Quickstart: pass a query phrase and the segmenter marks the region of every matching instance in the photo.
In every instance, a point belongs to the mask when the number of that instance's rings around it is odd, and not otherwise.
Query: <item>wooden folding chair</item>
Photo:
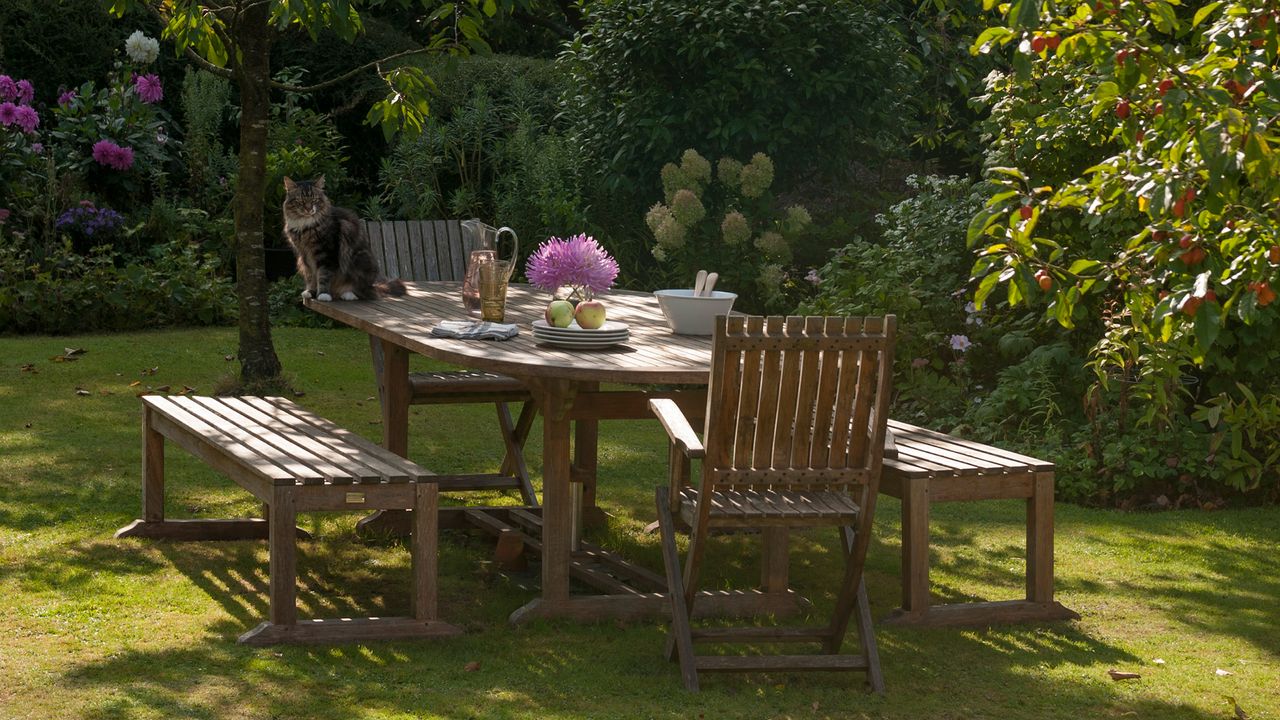
[[[696,692],[701,671],[862,670],[874,691],[883,693],[883,682],[862,574],[881,471],[891,379],[896,317],[719,317],[716,322],[705,428],[701,440],[674,402],[660,398],[649,402],[671,440],[669,487],[657,487],[656,502],[673,617],[666,650],[669,661],[678,659],[686,688]],[[790,528],[839,527],[845,564],[830,622],[820,627],[737,627],[691,628],[690,621],[709,535],[716,528],[762,528],[765,590],[787,588],[787,541]],[[821,654],[695,655],[694,641],[718,643],[819,643]],[[677,516],[690,527],[689,551],[682,570],[674,536]],[[860,655],[840,653],[851,615],[859,628]],[[701,459],[701,481],[695,486],[689,483],[691,459]]]
[[[523,456],[523,447],[538,411],[528,390],[517,379],[494,373],[470,370],[450,370],[410,374],[411,404],[494,403],[497,413],[500,433],[505,446],[504,460],[498,474],[471,474],[443,476],[438,479],[441,492],[501,488],[518,490],[525,505],[538,506]],[[376,260],[387,277],[405,280],[462,280],[473,243],[465,227],[456,220],[442,221],[362,221]],[[371,336],[370,343],[381,403],[386,401],[382,349],[378,339]],[[522,402],[519,418],[514,421],[508,404]]]

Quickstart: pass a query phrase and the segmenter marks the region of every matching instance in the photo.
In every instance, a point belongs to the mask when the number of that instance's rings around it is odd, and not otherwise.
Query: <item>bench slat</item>
[[[435,475],[407,459],[402,458],[363,437],[333,423],[284,398],[272,397],[270,398],[251,398],[252,401],[270,403],[276,407],[335,437],[361,451],[362,460],[372,463],[376,462],[376,467],[382,467],[388,481],[397,482],[429,478]]]
[[[256,424],[263,433],[264,439],[268,435],[275,439],[270,441],[299,460],[307,463],[324,473],[325,482],[339,484],[379,480],[380,476],[361,464],[349,462],[347,458],[305,431],[305,425],[286,423],[276,414],[265,412],[237,397],[221,399],[221,406],[228,412],[234,411],[248,423]]]
[[[895,432],[895,442],[901,438],[910,438],[917,436],[956,445],[1004,459],[1035,471],[1051,471],[1055,468],[1052,463],[973,441],[948,435],[898,421],[888,420],[889,426]]]
[[[223,427],[211,425],[200,416],[191,412],[194,408],[187,402],[179,403],[177,397],[144,396],[143,401],[173,422],[201,436],[229,453],[239,461],[257,473],[265,476],[277,484],[291,484],[296,481],[299,469],[308,475],[308,469],[299,466],[295,469],[282,466],[268,458],[261,455],[258,451],[226,431]]]

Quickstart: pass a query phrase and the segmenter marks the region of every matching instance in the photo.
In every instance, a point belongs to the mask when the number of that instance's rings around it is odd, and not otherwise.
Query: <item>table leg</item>
[[[409,380],[409,351],[388,341],[371,336],[370,341],[376,378],[382,403],[383,447],[403,457],[408,457],[408,419],[411,391]],[[371,535],[401,537],[411,534],[412,520],[408,512],[400,510],[378,510],[357,522],[357,533],[367,536]]]
[[[1048,603],[1053,601],[1053,589],[1054,481],[1054,473],[1038,473],[1035,478],[1032,497],[1027,500],[1027,599],[1034,602]]]
[[[297,582],[295,526],[296,514],[292,488],[281,486],[273,489],[269,526],[269,616],[271,624],[291,626],[297,624],[296,591]]]
[[[590,419],[580,419],[574,421],[574,435],[572,481],[581,484],[581,503],[576,509],[576,517],[581,518],[585,517],[587,523],[593,525],[602,520],[596,502],[598,459],[598,420]],[[599,390],[599,383],[581,383],[578,388],[580,392],[593,392]]]
[[[411,391],[409,383],[408,350],[382,339],[383,369],[382,375],[385,395],[382,405],[382,420],[384,436],[384,447],[402,457],[408,457],[408,415]]]
[[[142,519],[146,522],[161,522],[165,519],[164,510],[164,437],[152,427],[151,419],[153,411],[150,406],[144,405],[142,435],[143,439],[142,506]]]

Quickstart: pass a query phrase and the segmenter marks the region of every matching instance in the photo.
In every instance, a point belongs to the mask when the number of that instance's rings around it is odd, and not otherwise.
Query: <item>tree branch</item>
[[[203,69],[215,75],[228,79],[232,79],[236,76],[231,69],[225,67],[217,66],[201,56],[189,47],[185,49],[186,56]]]
[[[381,64],[406,57],[434,52],[438,52],[439,48],[429,48],[423,47],[398,53],[366,63],[343,74],[312,85],[302,86],[293,85],[272,81],[272,88],[284,91],[303,94],[318,91],[350,79],[368,70],[378,68]]]

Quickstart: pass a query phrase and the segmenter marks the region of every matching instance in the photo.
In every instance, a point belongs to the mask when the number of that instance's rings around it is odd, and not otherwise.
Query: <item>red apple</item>
[[[1175,83],[1173,79],[1165,79],[1159,84],[1158,89],[1160,95],[1163,96],[1170,90],[1174,87]]]
[[[1047,38],[1047,45],[1050,50],[1056,50],[1059,46],[1061,42],[1061,37],[1055,35]]]
[[[598,329],[604,325],[606,320],[606,309],[604,304],[595,300],[588,300],[578,304],[575,314],[575,318],[579,327],[590,330],[594,329]]]
[[[1036,36],[1031,40],[1030,47],[1034,53],[1038,54],[1044,51],[1047,45],[1047,39],[1042,36]]]
[[[1280,264],[1280,245],[1276,245],[1271,247],[1268,252],[1268,259],[1271,264]]]
[[[1115,108],[1114,113],[1117,118],[1124,119],[1128,118],[1130,114],[1130,105],[1129,100],[1125,99],[1118,102]]]
[[[1022,205],[1019,210],[1020,218],[1024,220],[1030,219],[1033,215],[1033,211],[1031,207],[1027,205]]]

